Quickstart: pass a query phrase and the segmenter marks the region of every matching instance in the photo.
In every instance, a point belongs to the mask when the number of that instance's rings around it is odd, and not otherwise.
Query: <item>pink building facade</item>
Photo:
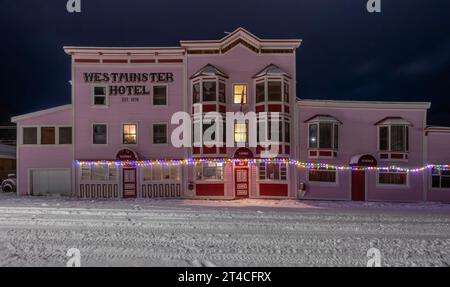
[[[450,128],[426,126],[426,116],[430,103],[366,102],[299,100],[296,95],[296,58],[301,39],[271,40],[261,39],[240,28],[220,40],[198,41],[181,41],[179,47],[157,48],[111,48],[65,47],[64,51],[70,56],[72,71],[72,102],[67,105],[12,118],[18,128],[17,166],[19,195],[59,193],[86,198],[191,198],[224,199],[247,198],[415,201],[450,201],[449,173],[439,168],[415,169],[431,164],[449,164]],[[197,143],[195,128],[198,124],[203,132],[209,125],[196,117],[211,112],[222,115],[232,112],[257,113],[258,143],[253,147],[248,139],[256,127],[247,121],[235,120],[231,134],[224,122],[223,137],[214,144]],[[279,143],[270,147],[278,152],[276,160],[265,160],[262,155],[266,149],[259,143],[263,113],[279,113]],[[185,112],[194,130],[190,140],[193,146],[181,147],[174,143],[174,135],[180,123],[172,117],[178,112]],[[381,170],[376,168],[394,165],[415,171]],[[304,166],[298,163],[337,165],[341,168]],[[230,146],[226,140],[231,135],[235,144]]]

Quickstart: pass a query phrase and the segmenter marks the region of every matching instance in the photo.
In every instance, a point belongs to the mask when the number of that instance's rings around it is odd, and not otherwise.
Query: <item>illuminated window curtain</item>
[[[233,97],[234,99],[234,104],[247,104],[247,85],[243,84],[236,84],[238,85],[234,85]]]
[[[133,124],[126,124],[124,125],[123,126],[123,144],[136,144],[137,142],[137,125]]]
[[[245,123],[235,123],[235,132],[234,130],[235,142],[238,143],[246,143],[247,141],[247,124]]]

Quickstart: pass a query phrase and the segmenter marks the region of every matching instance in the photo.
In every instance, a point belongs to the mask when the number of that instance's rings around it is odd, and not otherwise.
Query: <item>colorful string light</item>
[[[139,167],[143,167],[156,165],[167,166],[191,166],[206,163],[216,163],[220,164],[239,163],[246,163],[252,165],[273,163],[278,164],[289,164],[297,167],[301,169],[315,169],[326,170],[349,171],[369,171],[373,170],[380,171],[389,171],[396,172],[417,173],[433,169],[449,171],[450,169],[450,165],[446,164],[429,164],[419,167],[402,167],[394,165],[388,166],[362,166],[340,165],[325,163],[320,163],[304,162],[293,159],[285,158],[257,159],[242,159],[220,158],[187,158],[189,159],[147,160],[127,160],[123,161],[119,160],[99,160],[93,161],[79,160],[75,161],[77,165],[93,165],[102,166],[107,165]]]

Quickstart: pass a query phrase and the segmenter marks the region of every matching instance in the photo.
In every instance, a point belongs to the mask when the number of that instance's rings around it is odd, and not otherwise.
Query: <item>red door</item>
[[[248,197],[249,195],[249,185],[248,168],[236,168],[235,171],[235,189],[236,197]]]
[[[364,201],[365,199],[365,171],[352,171],[351,176],[351,192],[352,196],[351,196],[353,201]]]
[[[125,198],[136,197],[137,195],[136,169],[134,168],[123,168],[123,197]]]

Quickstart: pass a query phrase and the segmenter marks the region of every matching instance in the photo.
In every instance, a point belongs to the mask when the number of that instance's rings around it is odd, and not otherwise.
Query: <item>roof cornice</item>
[[[323,100],[298,100],[297,103],[299,106],[306,107],[318,107],[341,108],[357,108],[380,109],[386,109],[409,110],[413,109],[420,110],[428,110],[431,106],[431,102],[401,102],[379,101],[345,101]]]

